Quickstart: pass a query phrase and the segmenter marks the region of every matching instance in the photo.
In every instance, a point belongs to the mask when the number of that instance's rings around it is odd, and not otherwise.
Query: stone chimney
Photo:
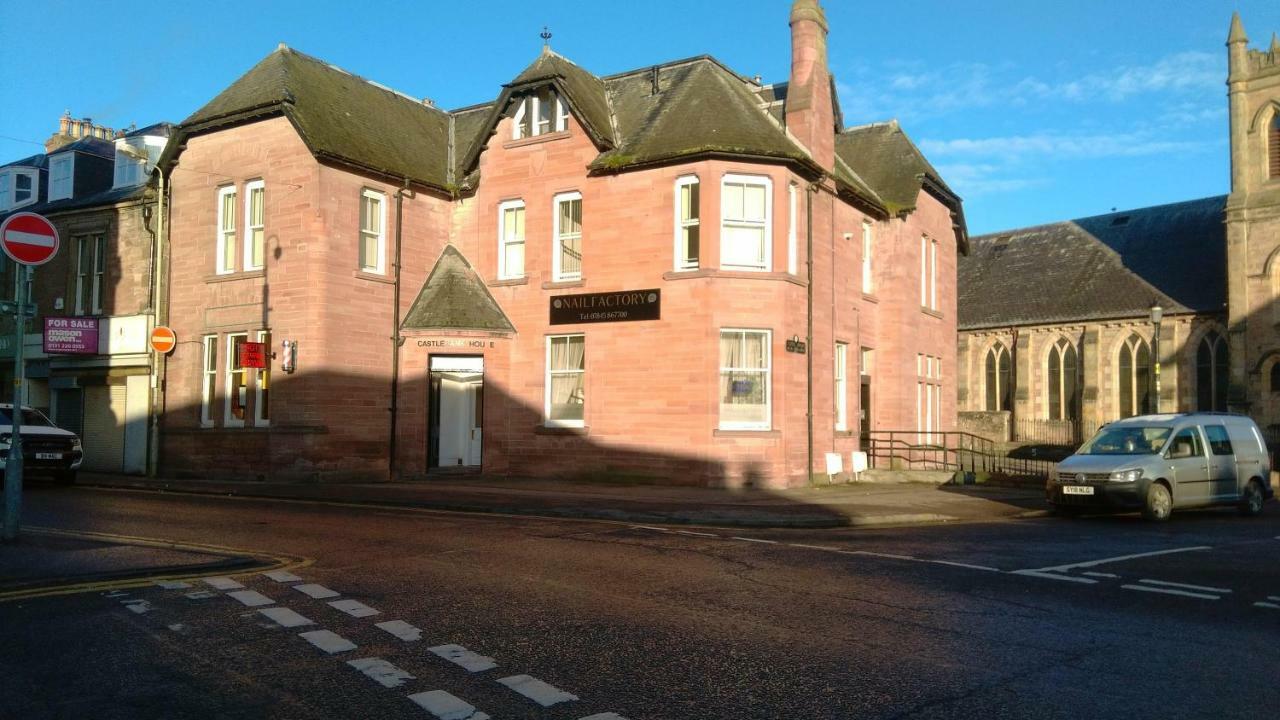
[[[827,170],[834,168],[834,144],[835,122],[827,55],[827,41],[828,25],[818,0],[794,0],[790,15],[792,62],[785,104],[785,119],[788,130],[810,153],[814,161]]]
[[[60,117],[58,132],[45,141],[45,153],[51,153],[64,146],[85,137],[94,137],[104,139],[110,139],[116,134],[112,129],[105,126],[95,125],[90,118],[86,118],[78,120],[72,118],[68,110]]]

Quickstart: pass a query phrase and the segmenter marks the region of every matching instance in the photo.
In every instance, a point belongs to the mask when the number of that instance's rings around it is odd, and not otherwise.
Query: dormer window
[[[512,139],[517,140],[555,132],[565,132],[568,127],[568,108],[551,87],[545,87],[520,99],[517,103],[512,125]]]
[[[36,202],[35,190],[37,178],[37,171],[12,168],[0,170],[0,212],[21,207]]]
[[[73,182],[74,154],[70,152],[50,159],[49,172],[49,182],[48,201],[71,198],[73,193]]]
[[[131,143],[125,143],[117,142],[114,164],[114,179],[113,186],[117,188],[134,186],[142,183],[145,178],[148,162],[143,149],[135,146]]]

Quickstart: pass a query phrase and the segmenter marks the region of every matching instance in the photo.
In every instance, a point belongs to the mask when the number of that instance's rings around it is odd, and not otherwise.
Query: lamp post
[[[1163,309],[1158,302],[1153,302],[1150,311],[1150,318],[1153,325],[1153,340],[1152,344],[1153,364],[1153,378],[1154,392],[1151,404],[1152,412],[1158,414],[1160,410],[1160,333]]]

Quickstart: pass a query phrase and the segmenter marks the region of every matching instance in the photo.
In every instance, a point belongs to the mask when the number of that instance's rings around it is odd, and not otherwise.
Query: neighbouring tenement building
[[[169,202],[163,260],[170,287],[162,316],[180,340],[165,364],[161,473],[297,479],[417,477],[462,470],[497,476],[620,476],[690,484],[796,485],[824,467],[824,452],[848,456],[871,429],[952,430],[955,418],[956,261],[968,245],[960,201],[893,121],[846,129],[827,62],[827,22],[816,0],[797,0],[790,10],[792,74],[787,82],[765,85],[703,55],[600,78],[547,48],[488,103],[447,112],[282,46],[178,126],[159,167]]]
[[[959,261],[959,403],[965,427],[999,433],[1003,424],[1016,441],[1075,441],[1104,422],[1153,411],[1235,410],[1249,413],[1273,434],[1280,433],[1280,207],[1280,42],[1273,36],[1268,51],[1249,50],[1241,21],[1233,16],[1228,42],[1231,169],[1231,195],[1126,211],[975,237],[970,253]]]

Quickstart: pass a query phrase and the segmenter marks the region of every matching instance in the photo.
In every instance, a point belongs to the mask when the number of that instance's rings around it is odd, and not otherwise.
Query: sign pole
[[[34,269],[29,265],[18,266],[19,277],[23,279],[18,284],[17,310],[15,314],[15,355],[13,401],[10,444],[6,460],[5,477],[3,541],[10,542],[16,540],[18,534],[23,480],[23,455],[21,433],[22,411],[22,389],[25,377],[24,353],[27,299]]]

